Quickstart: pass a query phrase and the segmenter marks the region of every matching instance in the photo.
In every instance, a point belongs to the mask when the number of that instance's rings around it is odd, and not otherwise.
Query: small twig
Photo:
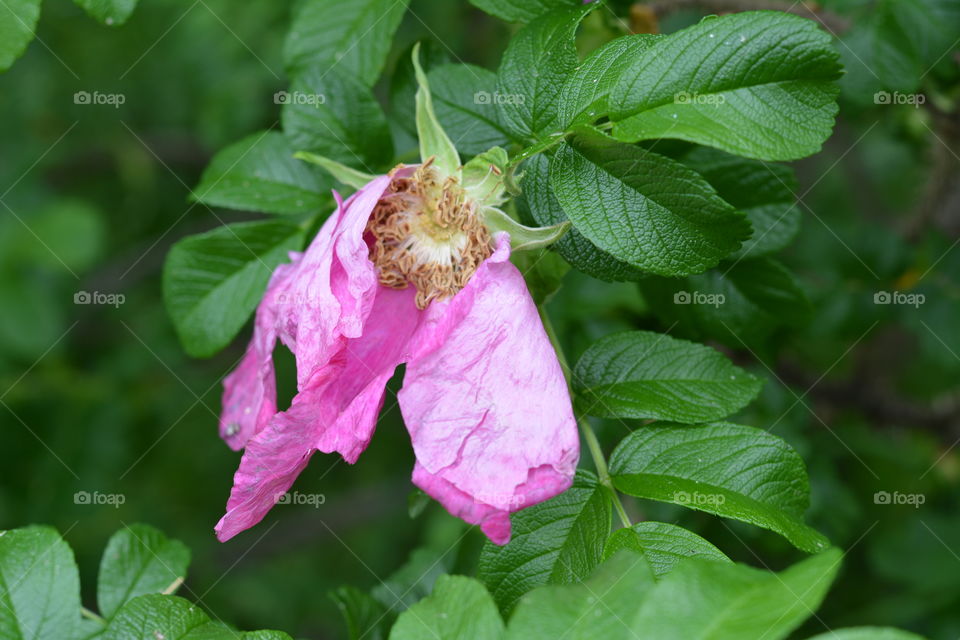
[[[176,578],[173,582],[162,591],[162,595],[171,595],[176,592],[179,587],[183,584],[185,578],[182,576]]]
[[[81,616],[94,621],[106,627],[107,622],[104,618],[90,610],[85,607],[81,607]]]

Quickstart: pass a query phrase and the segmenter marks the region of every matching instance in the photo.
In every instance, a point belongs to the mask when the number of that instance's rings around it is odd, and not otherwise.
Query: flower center
[[[392,288],[403,289],[412,284],[417,289],[416,304],[419,309],[425,309],[432,300],[452,297],[463,288],[483,261],[493,253],[490,234],[477,215],[475,204],[466,198],[465,192],[454,176],[443,179],[429,161],[421,165],[411,177],[394,177],[386,193],[375,207],[366,228],[373,240],[370,249],[370,258],[378,269],[380,282]]]

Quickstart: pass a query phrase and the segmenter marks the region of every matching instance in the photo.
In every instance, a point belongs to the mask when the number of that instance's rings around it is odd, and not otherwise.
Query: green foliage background
[[[279,120],[273,92],[288,88],[280,57],[292,7],[278,2],[144,0],[122,28],[101,27],[70,2],[45,2],[35,43],[0,79],[0,322],[0,530],[35,522],[56,525],[78,555],[86,604],[95,601],[95,571],[107,537],[127,523],[150,522],[193,550],[187,594],[241,628],[277,628],[308,638],[342,637],[343,625],[327,592],[345,584],[371,589],[410,561],[416,575],[442,557],[435,570],[472,571],[482,539],[431,503],[420,517],[408,517],[412,453],[391,394],[371,447],[354,467],[318,454],[294,489],[326,496],[321,506],[277,506],[258,527],[221,546],[213,536],[239,458],[215,434],[221,379],[245,348],[242,339],[207,361],[186,356],[161,305],[159,268],[171,244],[181,237],[253,217],[186,202],[214,152]],[[807,521],[848,552],[840,578],[802,638],[827,628],[870,623],[904,627],[937,639],[960,636],[960,454],[953,446],[960,435],[957,389],[960,384],[960,260],[957,191],[935,187],[960,181],[956,50],[936,62],[920,84],[932,102],[924,108],[873,104],[894,56],[862,45],[864,23],[884,21],[885,2],[833,1],[826,6],[860,17],[840,48],[847,66],[837,129],[821,154],[798,163],[801,231],[782,259],[797,275],[814,312],[788,325],[779,309],[734,335],[716,335],[684,319],[657,317],[644,302],[656,294],[656,284],[604,284],[572,272],[548,308],[573,362],[597,339],[623,329],[667,330],[696,339],[711,338],[753,374],[767,380],[759,400],[732,421],[768,428],[798,449],[809,470],[814,502]],[[436,54],[495,69],[512,29],[462,2],[415,0],[401,26],[387,69],[418,39],[443,41]],[[802,557],[788,543],[762,530],[667,505],[632,500],[631,514],[680,524],[700,533],[736,561],[780,569]],[[874,304],[874,294],[897,289],[926,296],[919,307]],[[73,304],[77,291],[124,294],[119,307]],[[121,106],[74,104],[76,91],[124,94]],[[925,495],[921,507],[875,504],[878,491]],[[122,506],[76,504],[76,492],[123,495]],[[599,435],[609,450],[628,433],[620,421],[605,421]],[[665,32],[693,23],[703,13],[674,12],[661,24]],[[280,358],[281,399],[292,394],[292,360]],[[398,153],[409,147],[412,139],[396,133]],[[381,81],[376,95],[387,102],[389,85]],[[411,594],[411,602],[430,590],[426,583]]]

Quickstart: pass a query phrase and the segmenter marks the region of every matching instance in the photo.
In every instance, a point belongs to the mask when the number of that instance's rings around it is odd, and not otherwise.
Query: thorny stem
[[[577,413],[576,418],[577,424],[583,436],[595,465],[599,481],[607,490],[620,519],[626,528],[630,528],[632,523],[612,482],[603,452],[594,430],[586,417]],[[552,324],[544,308],[538,307],[544,328],[551,343],[555,350],[572,396],[571,373],[564,353]]]

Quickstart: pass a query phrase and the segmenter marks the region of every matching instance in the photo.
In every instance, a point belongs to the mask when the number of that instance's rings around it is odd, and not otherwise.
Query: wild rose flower
[[[495,206],[504,199],[498,168],[507,155],[497,148],[461,167],[456,151],[433,117],[426,81],[418,67],[417,120],[424,163],[397,167],[389,175],[372,177],[344,202],[336,193],[338,207],[304,253],[291,254],[291,263],[277,267],[256,313],[254,333],[243,360],[226,379],[219,433],[233,449],[245,449],[224,516],[215,528],[222,542],[259,522],[305,467],[314,451],[336,452],[352,464],[369,443],[385,396],[385,386],[399,364],[407,365],[398,401],[416,455],[412,481],[454,515],[479,526],[494,543],[505,544],[510,538],[510,513],[552,497],[570,487],[579,455],[579,440],[564,375],[523,278],[508,257],[519,245],[555,241],[557,229],[540,232],[516,224]],[[297,392],[288,410],[278,412],[272,353],[278,339],[296,355]],[[346,182],[360,185],[359,173],[314,156]]]

